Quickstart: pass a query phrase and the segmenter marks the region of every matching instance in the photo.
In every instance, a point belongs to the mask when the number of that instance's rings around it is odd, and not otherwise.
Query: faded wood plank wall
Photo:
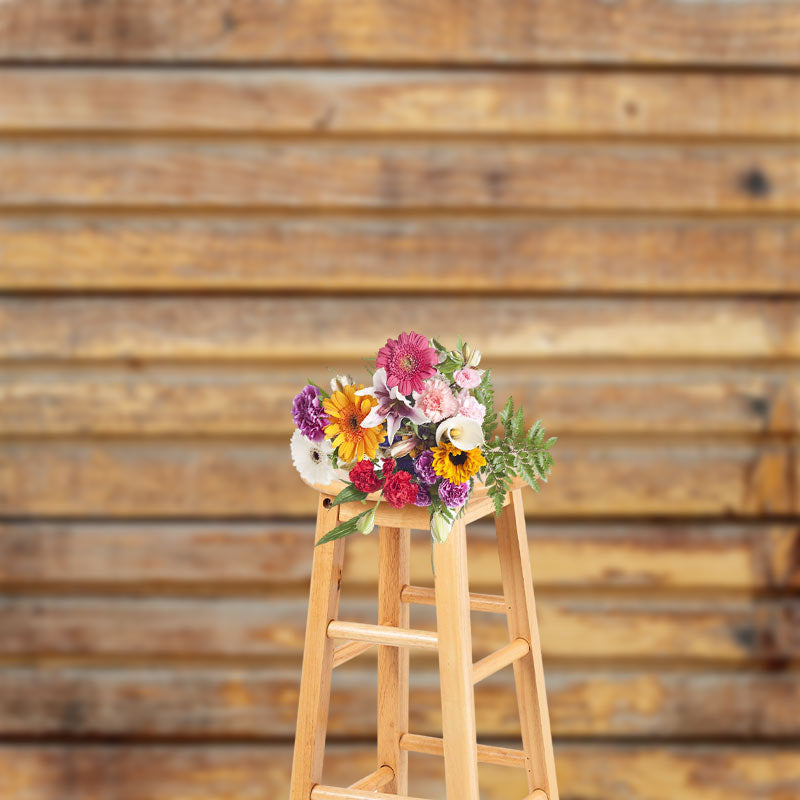
[[[0,4],[0,782],[2,800],[174,800],[272,800],[286,796],[310,562],[314,500],[293,473],[287,453],[289,400],[308,375],[324,380],[328,365],[353,370],[391,334],[410,327],[446,338],[462,333],[480,343],[502,394],[512,393],[560,437],[554,479],[539,497],[526,497],[560,781],[564,800],[794,800],[800,796],[800,448],[800,4],[793,0],[454,2],[217,0],[120,2],[9,0]],[[337,674],[331,722],[330,782],[345,784],[373,769],[375,662],[366,655]],[[359,536],[348,549],[343,610],[354,619],[374,618],[376,542]],[[486,742],[513,742],[519,731],[509,675],[502,673],[478,688],[478,725]],[[412,728],[434,734],[440,725],[435,662],[413,659]],[[489,526],[471,532],[471,585],[480,592],[497,590],[499,571]],[[522,798],[522,776],[492,766],[481,771],[483,798]],[[440,798],[441,764],[412,756],[412,794]],[[503,643],[497,621],[475,616],[476,654]],[[414,538],[412,580],[430,583],[429,551],[424,538]],[[433,625],[430,609],[419,609],[414,625]]]

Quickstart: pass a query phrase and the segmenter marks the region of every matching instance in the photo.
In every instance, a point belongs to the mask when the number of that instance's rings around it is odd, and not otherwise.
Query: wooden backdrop
[[[553,481],[528,507],[559,774],[564,800],[796,800],[800,795],[800,528],[798,522],[800,394],[800,4],[794,0],[459,0],[99,0],[3,0],[0,4],[0,734],[0,797],[9,800],[278,800],[286,795],[312,543],[314,500],[288,461],[289,400],[308,375],[325,381],[328,366],[352,368],[400,329],[453,338],[459,332],[479,343],[503,393],[512,392],[559,437]],[[365,657],[337,674],[328,782],[343,782],[373,769],[374,663]],[[354,619],[374,616],[375,541],[355,536],[348,557],[343,610]],[[507,674],[479,688],[478,722],[486,742],[513,741],[518,727]],[[429,734],[439,726],[436,664],[414,656],[413,730]],[[490,591],[499,581],[490,528],[471,533],[472,588]],[[491,767],[481,772],[486,800],[513,800],[524,793],[520,774]],[[438,760],[413,756],[414,794],[440,799]],[[430,583],[427,542],[414,539],[414,583]],[[504,633],[476,614],[475,630],[485,648],[500,644]]]

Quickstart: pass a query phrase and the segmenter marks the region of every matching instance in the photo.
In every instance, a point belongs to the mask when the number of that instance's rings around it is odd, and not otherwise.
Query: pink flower
[[[435,349],[430,346],[428,340],[423,336],[414,332],[408,333],[402,332],[396,340],[388,339],[385,345],[379,350],[376,360],[376,368],[385,367],[387,376],[387,384],[389,388],[397,387],[401,394],[408,395],[413,391],[422,391],[424,380],[435,374],[438,357]]]
[[[439,422],[456,414],[458,410],[458,402],[447,381],[440,378],[433,378],[426,381],[416,402],[416,408],[421,409],[430,422]]]
[[[454,378],[455,382],[460,388],[469,389],[477,387],[480,383],[484,371],[475,369],[470,367],[466,367],[454,372]]]
[[[462,416],[472,419],[482,424],[486,413],[486,407],[482,404],[466,390],[458,394],[458,413]]]

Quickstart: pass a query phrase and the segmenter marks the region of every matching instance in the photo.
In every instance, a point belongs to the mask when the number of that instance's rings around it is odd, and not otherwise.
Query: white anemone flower
[[[460,450],[467,451],[483,445],[485,441],[481,424],[475,420],[461,415],[457,415],[441,422],[436,431],[436,442],[439,446],[444,438]]]
[[[330,458],[333,451],[329,440],[323,440],[318,443],[312,441],[303,435],[299,430],[295,430],[291,438],[290,447],[293,464],[303,479],[313,484],[322,485],[327,485],[336,479]]]

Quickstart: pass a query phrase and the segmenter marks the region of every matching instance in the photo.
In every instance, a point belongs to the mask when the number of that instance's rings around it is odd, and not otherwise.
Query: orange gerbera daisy
[[[361,459],[365,456],[370,459],[375,457],[379,442],[384,439],[384,424],[369,428],[361,427],[361,422],[366,418],[373,406],[377,404],[377,398],[370,396],[356,396],[355,392],[364,388],[363,385],[345,385],[342,391],[334,391],[329,398],[324,399],[323,407],[331,421],[324,429],[325,437],[332,440],[332,446],[338,449],[339,460],[346,463]]]

